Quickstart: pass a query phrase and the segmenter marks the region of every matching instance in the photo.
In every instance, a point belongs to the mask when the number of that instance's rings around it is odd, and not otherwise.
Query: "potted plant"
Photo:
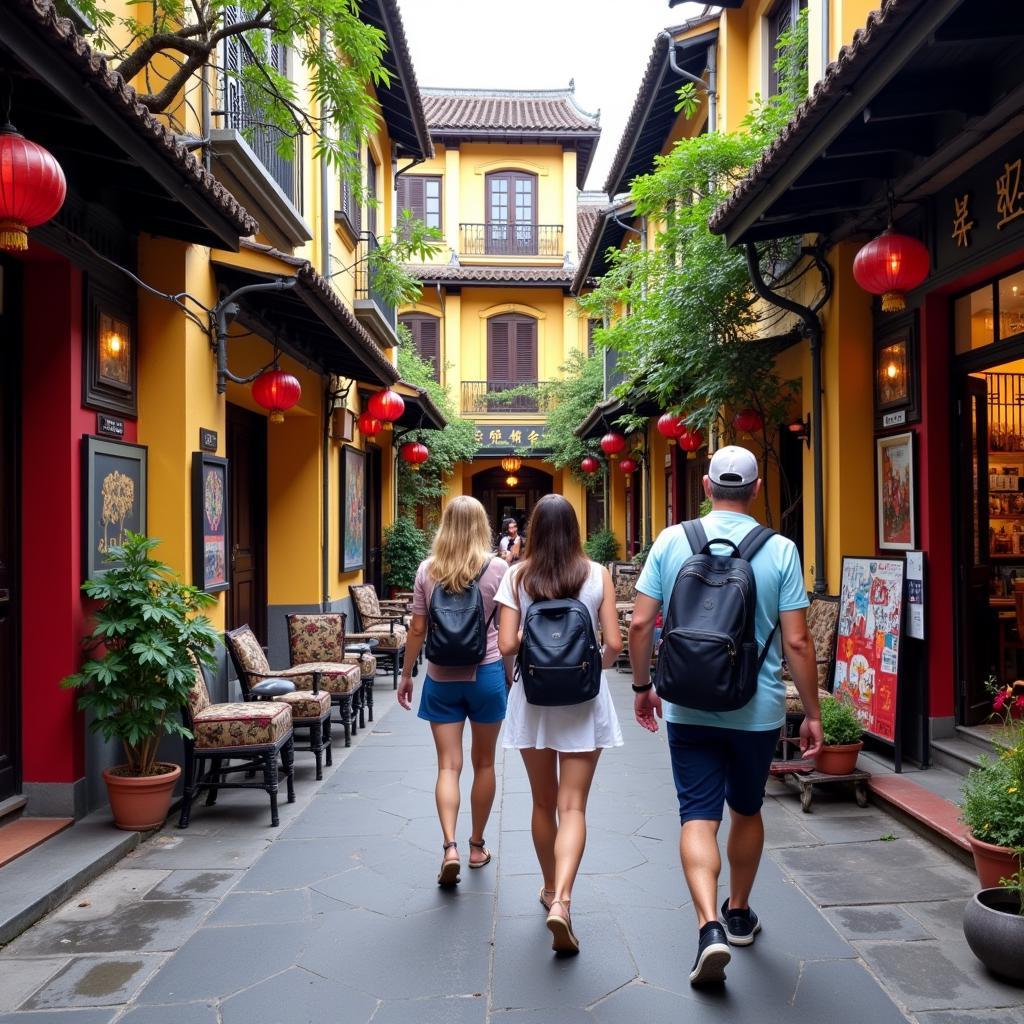
[[[852,707],[848,703],[830,696],[821,698],[820,707],[824,744],[816,759],[817,770],[825,774],[842,775],[855,771],[858,755],[863,746],[861,739],[863,729]]]
[[[594,532],[583,545],[587,555],[591,560],[600,564],[606,565],[617,560],[619,555],[619,543],[614,533],[608,529],[603,529]]]
[[[1012,876],[1002,878],[998,886],[984,889],[976,894],[966,906],[963,927],[966,940],[973,953],[993,972],[1019,983],[1024,983],[1024,870],[1018,870]],[[1024,849],[1017,849],[1017,856],[1024,854]]]
[[[426,535],[416,526],[412,519],[406,516],[398,516],[390,526],[385,529],[382,556],[384,581],[390,592],[396,591],[411,591],[414,586],[416,574],[419,565],[429,552],[429,546]]]
[[[116,826],[130,831],[158,828],[165,820],[181,767],[157,760],[158,745],[165,734],[191,735],[179,719],[179,710],[187,701],[193,683],[196,661],[211,664],[216,633],[208,617],[196,613],[216,602],[213,597],[181,582],[168,567],[150,557],[159,541],[128,532],[123,546],[110,548],[109,556],[116,566],[81,585],[85,595],[100,603],[93,613],[93,630],[82,642],[88,657],[79,672],[64,679],[61,686],[80,689],[78,708],[91,713],[90,729],[122,744],[127,762],[103,771]]]

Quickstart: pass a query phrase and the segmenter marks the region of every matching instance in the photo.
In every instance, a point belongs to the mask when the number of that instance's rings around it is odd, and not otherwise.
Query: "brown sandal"
[[[485,853],[485,859],[474,863],[470,856],[469,863],[470,869],[478,869],[483,867],[490,863],[492,858],[490,852],[486,848],[484,839],[480,839],[479,843],[469,838],[468,842],[470,847],[478,849]]]
[[[561,900],[557,899],[552,901],[551,908],[546,921],[547,926],[552,935],[552,948],[556,953],[573,954],[578,954],[580,950],[580,944],[573,931],[568,910],[571,900]],[[566,912],[564,917],[560,914],[556,914],[553,909],[556,904],[561,904]]]
[[[545,899],[545,895],[549,893],[552,898],[556,895],[556,890],[552,889],[541,888],[538,898],[542,906],[550,913],[552,900],[550,901]]]
[[[440,886],[446,888],[450,888],[457,884],[461,881],[460,873],[461,865],[459,860],[452,860],[444,859],[442,865],[441,870],[437,877],[437,881]],[[454,841],[443,843],[443,850],[446,855],[449,849],[456,848],[458,844]]]

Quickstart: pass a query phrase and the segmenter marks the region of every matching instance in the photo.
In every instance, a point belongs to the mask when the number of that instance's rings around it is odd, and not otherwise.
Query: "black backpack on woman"
[[[517,659],[517,670],[524,688],[524,694],[528,703],[543,706],[568,706],[592,700],[598,695],[602,676],[601,654],[590,613],[583,603],[573,598],[532,602],[523,620],[521,643]]]
[[[463,591],[452,594],[436,583],[432,590],[427,619],[427,635],[424,654],[427,660],[441,667],[463,667],[482,663],[487,651],[487,637],[490,621],[485,614],[483,599],[479,584],[490,563],[488,559],[475,579],[469,582]]]

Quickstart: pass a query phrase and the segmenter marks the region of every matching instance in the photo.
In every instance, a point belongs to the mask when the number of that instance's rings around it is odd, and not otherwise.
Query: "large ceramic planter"
[[[968,831],[968,836],[979,881],[984,890],[999,887],[1001,879],[1010,877],[1021,867],[1020,860],[1011,848],[996,845],[979,840]]]
[[[152,830],[162,826],[167,816],[175,786],[181,775],[181,768],[177,765],[159,762],[158,766],[167,770],[158,775],[142,777],[115,774],[118,769],[108,769],[103,772],[115,824],[120,829],[134,831]]]
[[[831,745],[824,745],[816,756],[816,767],[819,772],[832,775],[844,775],[852,773],[855,769],[859,753],[863,747],[863,742],[859,741],[853,744]]]
[[[1020,897],[1013,891],[998,887],[984,889],[973,897],[965,909],[963,927],[966,940],[971,950],[989,970],[1019,984],[1024,984],[1024,915],[1020,914]]]

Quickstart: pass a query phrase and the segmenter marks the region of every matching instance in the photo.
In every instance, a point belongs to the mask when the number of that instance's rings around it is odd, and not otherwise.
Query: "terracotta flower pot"
[[[120,829],[134,831],[152,830],[162,826],[167,816],[175,786],[181,775],[181,766],[159,761],[157,766],[166,769],[161,774],[143,777],[121,775],[116,773],[121,766],[103,771],[115,824]]]
[[[992,972],[1024,985],[1024,916],[1020,912],[1020,897],[1009,889],[996,887],[983,889],[969,901],[965,909],[963,927],[965,938],[972,951]]]
[[[863,742],[859,741],[851,744],[831,745],[824,745],[821,750],[816,756],[816,767],[819,772],[832,775],[843,775],[851,773],[856,769],[857,757],[863,746]]]
[[[1021,866],[1020,860],[1011,848],[988,843],[975,837],[972,833],[968,832],[968,837],[971,847],[977,874],[982,888],[989,889],[999,887],[1001,879],[1012,876]]]

